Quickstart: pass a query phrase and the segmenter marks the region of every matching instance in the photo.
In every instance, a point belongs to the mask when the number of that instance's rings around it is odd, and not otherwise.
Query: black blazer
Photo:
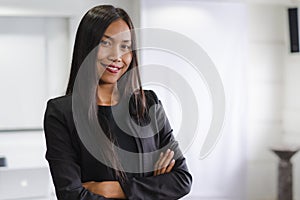
[[[108,198],[91,193],[82,186],[82,182],[93,181],[99,181],[117,180],[112,169],[104,165],[96,159],[90,154],[82,143],[77,133],[72,114],[72,95],[66,95],[48,101],[44,119],[44,127],[47,147],[46,158],[48,160],[57,196],[59,200],[103,200]],[[127,179],[125,182],[119,181],[122,188],[128,199],[137,200],[156,200],[160,199],[167,200],[178,199],[189,193],[192,182],[192,176],[188,171],[185,159],[181,153],[177,143],[174,139],[168,120],[165,120],[163,127],[158,134],[154,134],[153,137],[143,138],[135,138],[139,152],[151,152],[166,146],[174,150],[176,159],[175,165],[170,173],[163,174],[158,176],[153,176],[153,172],[143,173],[138,174]],[[162,105],[154,92],[145,90],[148,107],[154,104]],[[148,169],[158,158],[151,159],[143,157],[141,159],[141,168]],[[165,115],[162,106],[153,111],[158,115]]]

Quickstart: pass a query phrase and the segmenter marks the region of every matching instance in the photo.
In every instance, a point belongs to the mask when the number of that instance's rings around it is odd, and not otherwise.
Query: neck
[[[100,105],[114,105],[118,103],[119,97],[119,92],[117,88],[117,84],[104,84],[102,83],[98,85],[97,92],[97,104]]]

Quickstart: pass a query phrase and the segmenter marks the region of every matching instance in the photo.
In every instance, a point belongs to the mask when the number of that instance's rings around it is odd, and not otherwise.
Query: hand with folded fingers
[[[125,193],[123,191],[118,181],[107,181],[99,182],[92,181],[88,182],[82,183],[82,186],[91,192],[102,196],[106,198],[121,199],[126,199]]]
[[[155,164],[154,169],[154,176],[160,175],[162,174],[169,173],[171,171],[175,164],[175,159],[173,159],[174,155],[174,151],[171,151],[169,148],[164,154],[162,151],[159,157],[159,158]]]

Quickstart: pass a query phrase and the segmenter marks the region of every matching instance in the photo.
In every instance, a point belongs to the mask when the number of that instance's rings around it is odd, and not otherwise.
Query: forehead
[[[104,34],[111,37],[116,38],[116,39],[119,38],[123,40],[131,40],[131,35],[130,30],[127,24],[124,20],[120,19],[118,19],[110,24],[106,30]]]

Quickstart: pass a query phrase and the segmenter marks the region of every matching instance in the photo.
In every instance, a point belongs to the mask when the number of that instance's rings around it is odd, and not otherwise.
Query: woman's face
[[[132,60],[132,56],[131,47],[132,43],[131,38],[131,34],[128,26],[124,20],[120,19],[115,21],[109,25],[101,39],[97,56],[97,66],[100,74],[102,74],[100,83],[107,84],[112,84],[116,83],[119,79],[127,70]]]

